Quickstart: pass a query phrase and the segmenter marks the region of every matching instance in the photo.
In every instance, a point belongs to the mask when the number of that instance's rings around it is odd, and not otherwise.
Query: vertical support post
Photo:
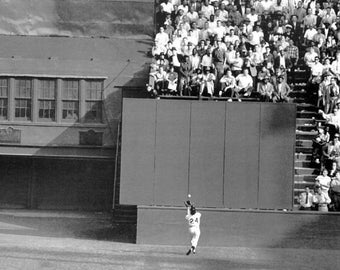
[[[113,190],[112,207],[112,209],[115,209],[116,190],[116,189],[119,166],[117,165],[119,164],[118,162],[120,150],[120,130],[121,122],[118,122],[117,127],[117,134],[116,145],[115,158],[114,175]]]
[[[10,121],[14,121],[15,115],[15,79],[13,78],[9,78],[9,85],[8,102],[8,120]]]
[[[56,121],[57,123],[61,123],[62,121],[62,87],[62,79],[57,79],[56,86]]]

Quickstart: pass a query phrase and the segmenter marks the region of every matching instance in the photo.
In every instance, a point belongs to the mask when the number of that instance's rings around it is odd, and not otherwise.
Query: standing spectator
[[[335,77],[331,77],[330,84],[330,108],[329,112],[333,112],[336,104],[337,104],[340,98],[340,92],[339,87],[337,83],[337,81]]]
[[[330,197],[335,211],[340,211],[340,172],[338,171],[337,171],[335,176],[332,180],[330,184]]]
[[[210,47],[208,47],[205,53],[202,58],[201,64],[203,69],[211,68],[213,63],[211,52],[209,48]]]
[[[315,182],[316,187],[320,187],[323,194],[324,193],[328,198],[328,193],[330,186],[331,179],[328,175],[328,171],[327,169],[323,169],[322,172],[322,174],[316,177]]]
[[[304,34],[304,43],[306,46],[310,46],[314,40],[314,36],[317,34],[317,30],[315,29],[313,25],[309,25],[307,29]]]
[[[336,53],[336,60],[333,61],[331,67],[331,71],[336,77],[339,82],[340,80],[340,51]]]
[[[274,68],[275,70],[279,68],[284,68],[286,70],[290,70],[291,66],[291,62],[289,58],[285,52],[284,51],[282,47],[279,47],[279,52],[277,57],[275,58],[274,59]]]
[[[329,73],[327,73],[323,75],[323,79],[321,83],[319,84],[318,97],[317,107],[323,110],[326,114],[330,112],[330,82],[331,74]],[[322,103],[322,107],[321,105]]]
[[[213,64],[216,70],[216,83],[218,83],[223,75],[224,73],[224,69],[226,62],[226,54],[224,50],[222,50],[221,46],[222,42],[221,39],[218,38],[217,43],[217,48],[213,50],[212,54]],[[216,91],[220,91],[219,86],[216,85]]]
[[[183,61],[180,65],[179,72],[179,95],[181,96],[184,94],[188,94],[185,92],[188,86],[190,81],[190,77],[192,73],[192,68],[191,64],[189,60],[189,56],[185,56],[184,59],[184,63]]]

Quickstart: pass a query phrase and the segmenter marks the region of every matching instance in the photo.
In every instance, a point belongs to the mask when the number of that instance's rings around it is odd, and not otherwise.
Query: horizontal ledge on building
[[[6,145],[0,144],[0,156],[10,156],[33,157],[38,157],[61,158],[66,158],[75,159],[79,158],[84,159],[114,159],[115,155],[114,147],[86,146],[43,146],[45,147],[34,146],[10,145]]]
[[[0,129],[2,125],[3,126],[29,126],[50,127],[57,127],[78,128],[92,128],[90,129],[99,128],[107,128],[109,124],[99,123],[93,123],[65,122],[60,123],[54,122],[34,122],[28,121],[30,122],[16,121],[0,120]],[[120,120],[115,120],[118,121]]]
[[[263,213],[284,214],[294,214],[301,215],[299,214],[320,215],[340,215],[340,212],[328,212],[308,211],[292,210],[276,209],[278,210],[270,209],[243,209],[221,208],[213,208],[215,207],[204,208],[196,207],[196,209],[201,211],[222,212],[234,212],[255,213]],[[137,208],[143,210],[143,209],[156,210],[178,210],[182,211],[186,209],[185,206],[181,207],[171,206],[154,206],[138,205]]]
[[[42,78],[55,78],[66,79],[64,78],[71,79],[101,79],[103,80],[109,78],[106,76],[102,76],[90,75],[86,76],[82,75],[64,75],[46,74],[23,74],[17,73],[19,74],[13,73],[0,73],[0,77],[23,77]]]

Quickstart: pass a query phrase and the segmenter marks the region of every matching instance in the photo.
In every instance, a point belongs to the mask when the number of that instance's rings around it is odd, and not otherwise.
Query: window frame
[[[34,92],[33,78],[27,77],[15,77],[14,80],[14,101],[13,105],[14,115],[14,120],[19,121],[21,121],[32,122],[33,118],[33,90]],[[30,83],[30,95],[21,97],[22,96],[17,97],[17,95],[21,93],[22,89],[21,90],[19,86],[21,80],[22,82],[23,80],[31,82]],[[16,113],[18,109],[20,115],[22,108],[24,108],[27,113],[29,108],[30,116],[28,117],[16,116]],[[18,102],[25,101],[29,101],[30,107],[21,107],[17,107],[17,100]]]
[[[38,122],[56,122],[57,120],[57,79],[55,78],[38,78],[37,83],[37,118]],[[49,117],[51,118],[40,117],[40,115],[41,105],[40,107],[41,102],[50,102],[54,103],[54,116],[53,118]],[[42,82],[52,82],[54,83],[54,87],[53,91],[54,91],[53,97],[48,97],[44,96],[44,90],[46,91],[47,88],[43,87]],[[50,87],[50,85],[47,89],[51,91]],[[46,108],[41,109],[46,111]],[[47,109],[52,111],[52,108]]]
[[[84,90],[85,94],[85,103],[84,122],[87,123],[103,123],[103,98],[104,84],[104,80],[96,79],[86,79],[85,82]],[[88,110],[88,104],[90,103],[95,103],[99,108],[99,109],[95,111],[100,113],[100,117],[90,118],[87,116],[89,112],[93,111],[92,110]],[[100,83],[100,89],[88,87],[90,83]],[[92,93],[90,91],[96,91],[95,98],[92,97]],[[99,93],[99,98],[98,95],[98,91]]]

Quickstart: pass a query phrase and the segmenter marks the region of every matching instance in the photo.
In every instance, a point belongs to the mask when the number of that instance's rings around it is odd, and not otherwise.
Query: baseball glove
[[[184,202],[184,203],[186,207],[190,207],[192,205],[190,201],[191,200],[188,200]]]

